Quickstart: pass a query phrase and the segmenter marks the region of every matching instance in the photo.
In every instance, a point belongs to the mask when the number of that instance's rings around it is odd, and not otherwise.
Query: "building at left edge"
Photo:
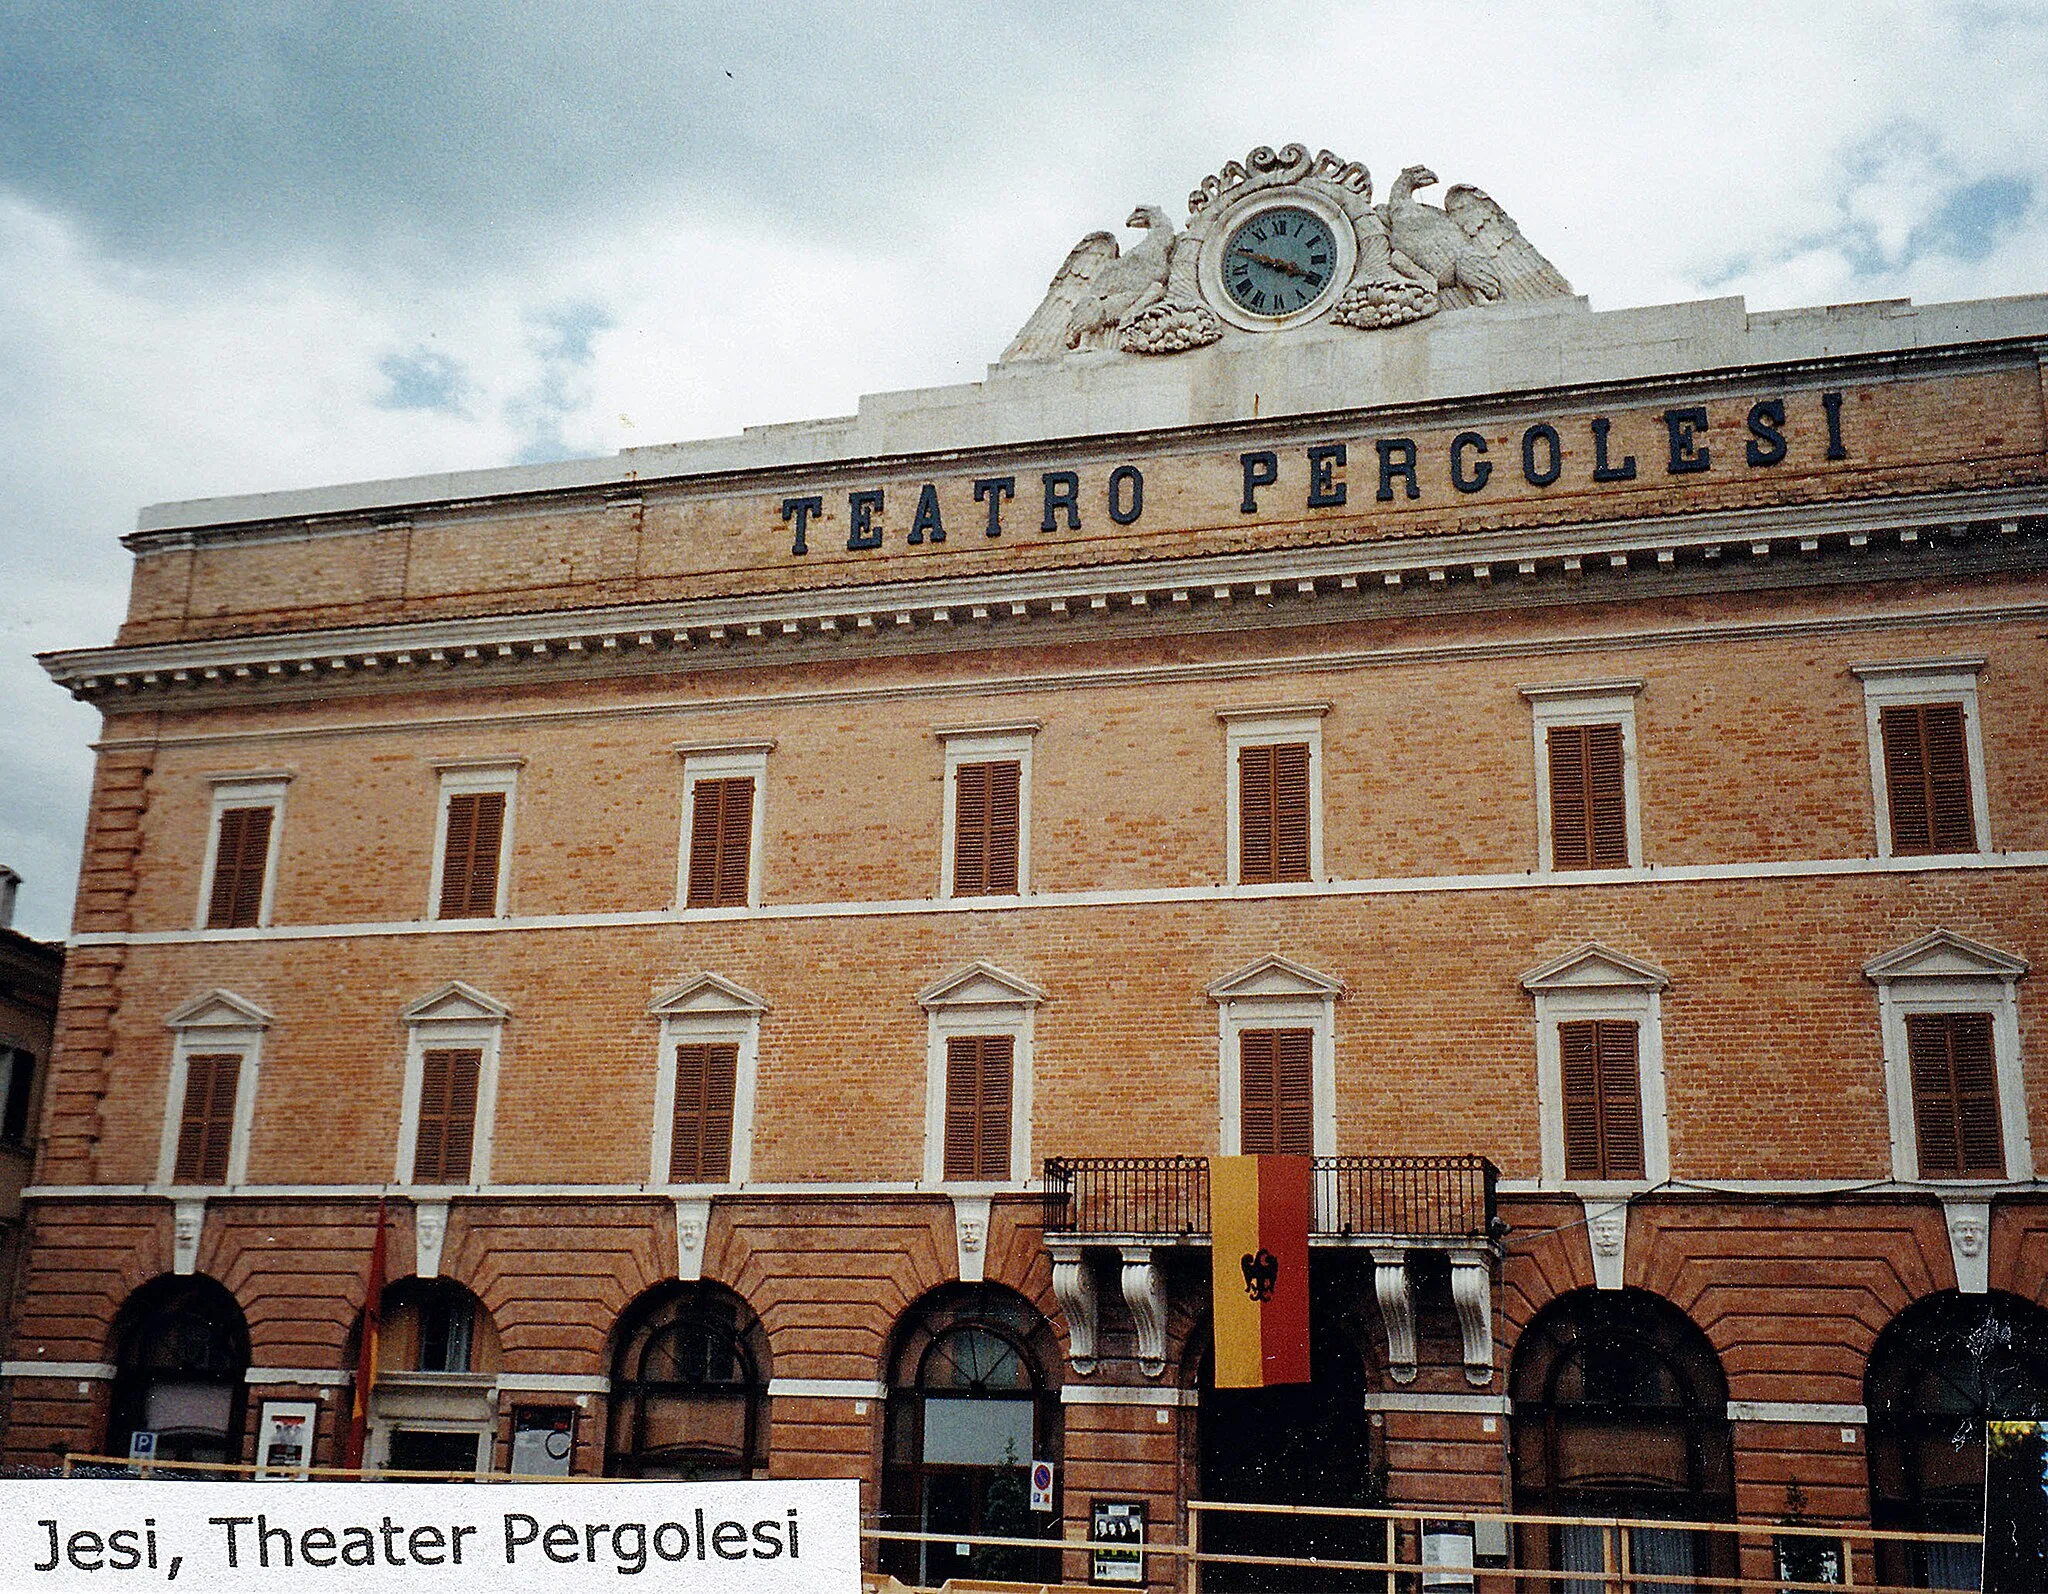
[[[0,1359],[9,1356],[17,1302],[16,1289],[26,1233],[23,1193],[30,1179],[42,1089],[50,1057],[64,961],[63,944],[38,941],[13,928],[14,909],[21,878],[14,870],[0,864]],[[0,1380],[0,1431],[5,1431],[10,1385]]]
[[[2048,1205],[2034,1171],[2048,1012],[2028,974],[2048,952],[2048,298],[1752,312],[1738,300],[1596,311],[1485,194],[1411,166],[1379,195],[1362,165],[1292,146],[1227,163],[1130,247],[1091,233],[984,383],[867,398],[856,415],[581,461],[158,506],[143,513],[121,635],[44,663],[105,718],[34,1184],[5,1454],[30,1465],[61,1449],[297,1465],[338,1462],[362,1375],[374,1466],[671,1475],[857,1475],[871,1520],[906,1528],[1074,1535],[1113,1506],[1177,1537],[1190,1499],[1276,1499],[1660,1520],[1966,1526],[1983,1451],[1948,1443],[1960,1419],[2048,1412]],[[1315,1158],[1311,1385],[1250,1394],[1212,1384],[1207,1158],[1264,1149]],[[945,1543],[880,1556],[907,1577],[1089,1570],[1082,1556],[960,1557]],[[1719,1539],[1649,1525],[1631,1543],[1672,1576],[1737,1570]],[[1478,1554],[1582,1571],[1599,1543],[1541,1523]],[[1927,1585],[1968,1573],[1952,1554],[1857,1555],[1849,1571]],[[389,1245],[381,1356],[361,1369],[360,1326],[380,1209]],[[1050,1511],[1028,1503],[1029,1461],[1052,1463]]]

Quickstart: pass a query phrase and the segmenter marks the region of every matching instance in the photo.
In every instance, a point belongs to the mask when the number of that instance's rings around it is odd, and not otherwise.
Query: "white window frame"
[[[1518,686],[1519,693],[1531,703],[1539,874],[1555,873],[1548,735],[1551,728],[1618,723],[1621,729],[1628,869],[1642,869],[1644,862],[1640,816],[1638,746],[1635,718],[1635,700],[1645,684],[1641,679],[1620,679],[1571,684]],[[1571,870],[1564,872],[1613,874],[1613,869]]]
[[[272,810],[256,928],[269,927],[272,919],[288,784],[293,776],[285,771],[213,775],[207,838],[193,927],[203,931],[208,927],[223,815],[228,809],[266,807]]]
[[[425,1053],[431,1050],[476,1048],[481,1052],[469,1182],[461,1186],[419,1185],[416,1189],[473,1189],[490,1183],[502,1035],[510,1011],[505,1005],[462,981],[451,981],[407,1007],[401,1015],[408,1032],[399,1139],[395,1157],[393,1183],[412,1186]]]
[[[654,1111],[650,1141],[649,1184],[656,1189],[685,1196],[729,1189],[747,1183],[751,1176],[751,1152],[759,1069],[759,1021],[768,1004],[762,998],[732,981],[707,973],[681,983],[658,998],[648,1009],[658,1023]],[[729,1174],[727,1181],[673,1183],[669,1175],[673,1145],[676,1072],[675,1050],[679,1045],[735,1043],[737,1052]]]
[[[1319,1158],[1337,1155],[1334,1006],[1344,989],[1342,981],[1278,956],[1269,956],[1212,982],[1205,992],[1218,1008],[1218,1153],[1227,1156],[1242,1153],[1241,1035],[1245,1030],[1306,1029],[1312,1031],[1312,1153]]]
[[[983,1193],[1015,1187],[1031,1180],[1035,1010],[1046,994],[1034,983],[979,960],[929,987],[918,997],[928,1016],[924,1183],[956,1192]],[[1013,1041],[1010,1167],[1007,1181],[947,1180],[944,1175],[947,1043],[951,1037],[1008,1035]]]
[[[1533,996],[1540,1137],[1540,1165],[1542,1186],[1594,1196],[1622,1196],[1664,1183],[1670,1178],[1669,1122],[1660,996],[1670,981],[1663,969],[1590,942],[1526,972],[1520,982]],[[1637,1026],[1638,1081],[1645,1173],[1641,1179],[1609,1180],[1567,1178],[1559,1025],[1589,1019],[1632,1022]]]
[[[1296,882],[1243,885],[1241,878],[1241,750],[1250,747],[1306,743],[1308,752],[1309,883],[1324,882],[1322,719],[1330,711],[1328,702],[1295,705],[1222,709],[1215,712],[1226,730],[1225,806],[1226,826],[1226,882],[1232,887],[1260,893],[1287,889]]]
[[[1921,705],[1952,704],[1961,706],[1970,783],[1973,829],[1979,852],[1972,854],[1907,854],[1914,858],[1945,856],[1977,856],[1993,850],[1978,700],[1978,677],[1987,662],[1982,656],[1853,665],[1851,671],[1862,683],[1874,807],[1873,818],[1878,859],[1895,857],[1881,719],[1884,708]]]
[[[2026,960],[1945,930],[1936,930],[1864,965],[1863,974],[1877,986],[1888,1113],[1892,1177],[1899,1182],[1950,1185],[1999,1185],[2033,1180],[2034,1162],[2028,1118],[2016,985],[2029,968]],[[2003,1179],[1921,1179],[1917,1158],[1917,1140],[1906,1019],[1911,1014],[1985,1013],[1991,1020],[2006,1171]]]
[[[686,745],[673,748],[683,759],[684,783],[674,907],[677,911],[695,914],[732,913],[737,908],[687,908],[696,787],[701,780],[752,778],[753,795],[750,819],[749,861],[745,907],[757,908],[763,900],[763,860],[767,759],[775,744],[773,740]]]
[[[1019,765],[1018,876],[1017,897],[1030,895],[1032,748],[1040,723],[1027,721],[995,725],[984,725],[937,729],[932,733],[945,747],[945,771],[941,821],[941,899],[954,900],[958,771],[963,765],[1014,760]],[[961,900],[1011,901],[1007,893]]]
[[[434,766],[439,775],[436,826],[427,913],[429,920],[441,921],[440,907],[446,856],[450,798],[459,794],[502,792],[505,797],[505,811],[501,835],[492,919],[510,916],[511,865],[515,832],[518,774],[525,760],[514,758],[440,760]],[[446,922],[476,922],[472,920],[450,920]]]
[[[174,1037],[167,1083],[156,1183],[160,1187],[186,1192],[211,1188],[232,1188],[245,1184],[260,1066],[262,1037],[274,1018],[257,1004],[224,989],[215,989],[180,1006],[164,1020]],[[240,1055],[228,1164],[223,1187],[178,1183],[175,1170],[191,1056],[228,1053]]]

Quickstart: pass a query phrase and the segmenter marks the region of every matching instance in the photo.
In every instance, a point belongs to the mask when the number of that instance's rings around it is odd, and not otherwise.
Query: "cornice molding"
[[[2010,569],[2037,570],[2048,564],[2048,491],[2037,488],[1890,498],[1254,551],[1187,559],[985,573],[867,586],[424,621],[43,653],[39,662],[77,698],[114,705],[335,696],[385,687],[470,689],[484,674],[501,683],[673,670],[679,657],[704,670],[841,658],[849,648],[895,655],[1065,641],[1078,621],[1135,635],[1315,623],[1367,615],[1634,599],[1673,589],[1696,593]]]

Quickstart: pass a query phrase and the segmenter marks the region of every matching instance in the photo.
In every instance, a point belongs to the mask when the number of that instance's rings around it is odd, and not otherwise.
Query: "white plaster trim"
[[[1990,1205],[1988,1201],[1945,1197],[1942,1203],[1959,1293],[1985,1295],[1989,1290]]]
[[[1971,802],[1977,855],[1992,853],[1993,844],[1977,691],[1978,675],[1987,661],[1982,657],[1850,666],[1863,685],[1873,801],[1873,829],[1878,857],[1888,859],[1894,855],[1881,724],[1883,708],[1919,704],[1955,704],[1961,706],[1971,791]]]
[[[206,846],[193,928],[205,930],[210,909],[223,815],[229,809],[268,807],[271,814],[256,928],[268,926],[272,920],[288,783],[292,777],[288,772],[241,776],[230,775],[214,776]]]
[[[440,778],[426,920],[440,922],[440,903],[446,858],[449,799],[456,794],[503,792],[505,801],[492,914],[475,919],[450,920],[446,922],[489,924],[511,913],[511,862],[514,849],[518,775],[523,759],[512,757],[496,759],[450,759],[435,763]]]
[[[232,1188],[245,1183],[259,1079],[263,1033],[272,1020],[261,1008],[228,992],[217,990],[178,1008],[165,1023],[175,1031],[167,1082],[156,1179],[159,1187],[191,1190],[198,1186],[176,1184],[175,1171],[191,1055],[238,1054],[240,1059],[225,1186]]]
[[[0,1363],[0,1376],[12,1378],[45,1378],[65,1380],[110,1381],[118,1375],[118,1369],[112,1364],[89,1362],[11,1360]]]
[[[1661,992],[1654,984],[1618,982],[1577,987],[1528,983],[1533,976],[1524,978],[1533,996],[1542,1178],[1553,1189],[1567,1182],[1559,1026],[1562,1022],[1605,1019],[1633,1022],[1637,1027],[1640,1108],[1643,1116],[1644,1178],[1615,1185],[1616,1189],[1658,1185],[1670,1177],[1668,1122],[1661,1027]],[[1571,955],[1576,963],[1586,964],[1606,955],[1596,948]],[[1604,1186],[1604,1181],[1573,1180],[1574,1185]]]
[[[1809,1402],[1730,1400],[1726,1403],[1728,1420],[1780,1423],[1808,1423],[1831,1426],[1862,1426],[1868,1423],[1868,1408],[1862,1404]]]
[[[764,894],[763,880],[768,751],[773,741],[712,749],[706,748],[683,753],[683,790],[674,905],[677,911],[695,916],[708,910],[687,908],[691,847],[693,842],[696,789],[701,780],[749,777],[753,782],[751,808],[746,907],[758,907]]]
[[[673,1204],[677,1252],[677,1276],[682,1282],[695,1283],[702,1280],[703,1260],[712,1204],[710,1197],[678,1197]]]
[[[1066,1383],[1060,1388],[1060,1402],[1065,1405],[1127,1406],[1163,1408],[1199,1408],[1199,1393],[1195,1389],[1093,1385]]]
[[[1308,1029],[1312,1036],[1312,1147],[1314,1156],[1336,1156],[1336,1103],[1334,1005],[1343,983],[1276,957],[1230,977],[1209,988],[1218,1009],[1218,1148],[1221,1155],[1239,1155],[1242,1141],[1241,1036],[1245,1030]],[[1244,977],[1267,965],[1280,976],[1260,981]],[[1273,986],[1271,990],[1246,989],[1262,983]],[[1306,972],[1308,981],[1289,971]],[[1307,981],[1321,982],[1318,992]]]
[[[244,1383],[256,1386],[292,1386],[318,1388],[347,1387],[352,1383],[353,1374],[347,1370],[252,1366],[245,1370]]]
[[[402,1015],[409,1031],[393,1181],[398,1186],[412,1186],[425,1053],[429,1050],[478,1048],[481,1052],[475,1124],[469,1180],[459,1187],[420,1187],[472,1189],[489,1184],[502,1035],[509,1011],[503,1003],[457,981],[451,981],[438,992],[408,1006]]]
[[[415,1236],[415,1272],[421,1279],[439,1278],[441,1258],[446,1238],[449,1206],[448,1200],[418,1199],[413,1203]]]
[[[873,1380],[829,1378],[774,1377],[769,1381],[768,1392],[771,1397],[780,1396],[803,1398],[841,1398],[859,1400],[885,1399],[888,1390],[882,1382]]]
[[[611,1387],[610,1377],[602,1375],[557,1374],[507,1371],[498,1373],[495,1380],[495,1391],[525,1393],[608,1394]]]
[[[1583,1201],[1586,1231],[1597,1289],[1616,1292],[1624,1287],[1626,1275],[1626,1244],[1628,1224],[1628,1204],[1625,1198],[1619,1202],[1589,1198]]]
[[[1893,1178],[1905,1183],[1920,1181],[1907,1028],[1908,1015],[1935,1013],[1982,1013],[1991,1018],[2005,1161],[2005,1179],[1982,1182],[1991,1186],[2033,1179],[2035,1170],[2027,1107],[2016,983],[2027,967],[2025,960],[1941,929],[1867,963],[1863,972],[1877,985]],[[1981,1187],[1979,1181],[1943,1181],[1969,1187]]]
[[[1007,1181],[946,1181],[944,1172],[947,1042],[951,1036],[1010,1036],[1013,1041],[1010,1168],[1010,1179],[1027,1179],[1034,1165],[1032,1153],[1033,1065],[1037,987],[980,963],[932,988],[921,997],[928,1016],[924,1175],[926,1184],[978,1194],[1002,1188]]]
[[[1367,1391],[1362,1400],[1367,1411],[1490,1416],[1509,1415],[1511,1410],[1509,1398],[1502,1394],[1409,1392],[1399,1391]]]
[[[1640,818],[1638,753],[1635,720],[1635,700],[1645,684],[1640,679],[1596,681],[1579,685],[1522,685],[1517,690],[1531,702],[1535,781],[1538,871],[1546,876],[1556,873],[1551,815],[1548,734],[1552,728],[1614,723],[1621,727],[1628,868],[1641,869],[1644,864]],[[1571,877],[1610,874],[1612,870],[1566,870]]]
[[[959,898],[980,903],[1002,902],[1030,895],[1032,751],[1037,722],[1026,722],[1014,725],[934,731],[934,735],[943,742],[945,758],[939,853],[941,862],[940,898],[954,899],[958,772],[962,765],[1010,761],[1018,763],[1019,791],[1017,893]]]
[[[1266,710],[1234,709],[1216,711],[1226,730],[1225,788],[1226,870],[1224,878],[1234,893],[1258,893],[1287,887],[1241,884],[1241,755],[1245,748],[1303,743],[1307,748],[1309,885],[1324,883],[1322,719],[1329,705],[1311,704]]]
[[[191,1276],[196,1270],[197,1255],[203,1238],[206,1210],[205,1199],[188,1197],[175,1200],[173,1214],[173,1273],[177,1276]]]
[[[767,1005],[745,988],[714,974],[705,974],[682,984],[650,1008],[658,1017],[654,1112],[650,1127],[649,1184],[666,1189],[680,1189],[669,1182],[673,1146],[677,1047],[687,1044],[735,1044],[736,1050],[733,1118],[728,1177],[724,1184],[704,1184],[703,1190],[737,1187],[750,1177],[752,1139],[758,1089],[760,1015]]]
[[[956,1194],[952,1198],[956,1252],[957,1277],[961,1283],[978,1284],[984,1282],[990,1229],[991,1197]]]

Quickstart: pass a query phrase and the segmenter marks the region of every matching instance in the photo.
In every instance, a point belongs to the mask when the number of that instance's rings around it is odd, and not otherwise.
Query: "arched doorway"
[[[250,1343],[246,1320],[233,1296],[213,1278],[163,1276],[135,1291],[117,1316],[113,1333],[115,1374],[105,1450],[108,1454],[125,1455],[136,1430],[157,1433],[156,1455],[163,1460],[210,1462],[240,1461]]]
[[[496,1426],[495,1379],[500,1363],[498,1339],[488,1310],[469,1289],[454,1279],[409,1277],[393,1281],[383,1294],[369,1417],[371,1465],[396,1471],[472,1474],[489,1468]]]
[[[765,1472],[768,1461],[767,1394],[771,1368],[767,1337],[758,1319],[740,1296],[718,1284],[673,1282],[648,1291],[626,1309],[615,1332],[605,1472],[608,1476],[700,1480],[744,1479]]]
[[[1386,1458],[1382,1439],[1367,1410],[1371,1333],[1360,1305],[1370,1294],[1369,1279],[1346,1258],[1312,1258],[1310,1384],[1249,1390],[1218,1389],[1213,1386],[1213,1348],[1205,1325],[1191,1343],[1197,1392],[1197,1497],[1236,1503],[1378,1508],[1386,1503]],[[1202,1548],[1219,1553],[1370,1560],[1385,1559],[1386,1531],[1378,1520],[1211,1513],[1204,1516]],[[1203,1588],[1253,1594],[1263,1591],[1333,1591],[1382,1588],[1384,1577],[1214,1563],[1202,1566]]]
[[[1911,1531],[1978,1533],[1985,1524],[1985,1422],[2048,1418],[2048,1312],[2018,1297],[2000,1293],[1967,1296],[1953,1291],[1924,1298],[1902,1312],[1877,1338],[1866,1371],[1865,1398],[1869,1419],[1867,1447],[1873,1527]],[[1979,1560],[1971,1545],[1896,1546],[1880,1544],[1880,1580],[1919,1586],[1977,1587]]]
[[[1028,1299],[998,1285],[954,1285],[928,1294],[905,1315],[894,1335],[889,1360],[883,1487],[884,1526],[906,1532],[1053,1538],[1060,1514],[1029,1511],[1029,1465],[1036,1458],[1058,1463],[1062,1454],[1057,1342],[1050,1324]],[[883,1542],[882,1566],[905,1582],[933,1588],[954,1577],[1058,1581],[1058,1553],[986,1546],[963,1554],[952,1544]]]
[[[1734,1518],[1733,1452],[1724,1372],[1709,1340],[1683,1313],[1653,1293],[1633,1290],[1579,1290],[1550,1303],[1524,1331],[1515,1352],[1510,1381],[1515,1510],[1528,1514],[1714,1521]],[[1735,1575],[1731,1536],[1642,1527],[1630,1530],[1628,1552],[1633,1568],[1674,1578]],[[1604,1561],[1601,1529],[1563,1526],[1522,1529],[1518,1558],[1529,1567],[1598,1572]],[[1553,1584],[1568,1594],[1599,1594],[1599,1579]],[[1677,1594],[1690,1586],[1674,1581],[1662,1586]]]

